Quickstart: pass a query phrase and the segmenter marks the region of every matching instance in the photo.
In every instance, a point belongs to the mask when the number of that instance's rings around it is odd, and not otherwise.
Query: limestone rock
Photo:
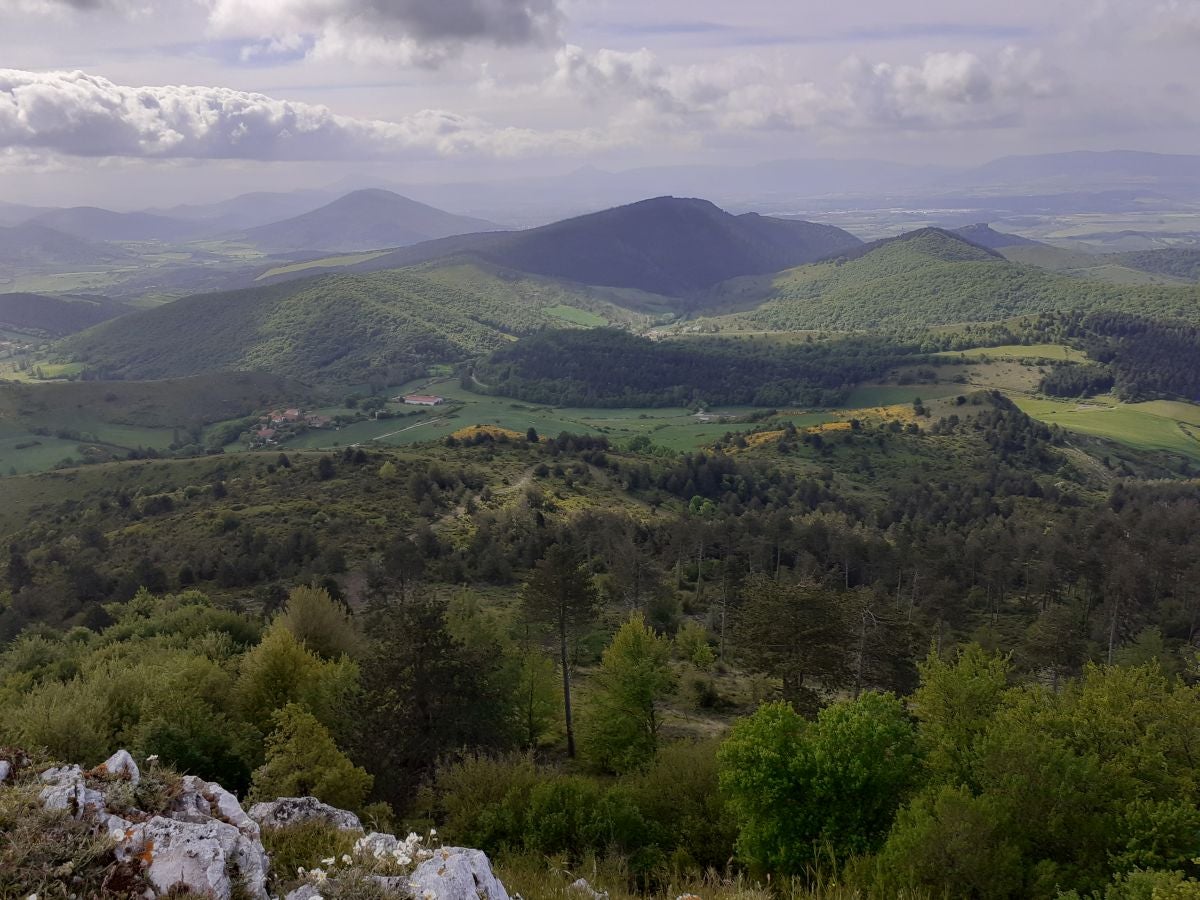
[[[253,841],[259,841],[261,836],[259,826],[242,808],[236,797],[215,782],[207,782],[196,776],[185,776],[182,780],[182,790],[171,807],[170,818],[200,824],[208,818],[213,818],[233,826],[242,834]]]
[[[231,897],[236,879],[245,893],[257,900],[269,900],[265,885],[269,860],[260,844],[246,836],[234,825],[213,818],[203,823],[182,821],[156,816],[147,822],[130,825],[118,841],[116,856],[121,861],[137,859],[145,866],[145,876],[157,892],[164,895],[173,889],[184,888],[193,893],[218,900],[227,900]]]
[[[340,830],[363,830],[360,820],[353,813],[330,806],[311,796],[279,798],[273,801],[254,804],[249,811],[249,817],[263,827],[283,827],[304,822],[319,821],[324,822]]]
[[[0,784],[5,783],[9,778],[12,771],[12,764],[7,760],[0,760]]]
[[[103,794],[87,786],[82,769],[77,765],[47,769],[40,777],[48,786],[41,791],[40,799],[44,808],[52,810],[66,810],[76,818],[82,818],[88,815],[103,816],[105,812],[105,802]]]
[[[416,899],[429,898],[439,900],[509,900],[509,895],[492,870],[486,854],[479,850],[451,847],[444,847],[435,851],[432,858],[421,863],[410,877],[410,890]]]
[[[97,772],[105,772],[111,775],[125,778],[136,786],[140,779],[140,772],[132,756],[126,750],[120,749],[97,767]]]

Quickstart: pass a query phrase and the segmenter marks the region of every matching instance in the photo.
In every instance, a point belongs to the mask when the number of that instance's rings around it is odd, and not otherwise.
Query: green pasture
[[[1066,401],[1014,396],[1013,401],[1027,414],[1048,424],[1058,425],[1067,430],[1116,441],[1138,449],[1176,453],[1200,459],[1200,444],[1189,427],[1195,428],[1200,421],[1200,408],[1190,404],[1159,401],[1137,404],[1126,404],[1111,400]]]

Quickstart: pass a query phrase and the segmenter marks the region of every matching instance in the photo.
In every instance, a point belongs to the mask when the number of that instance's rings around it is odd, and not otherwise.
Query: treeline
[[[896,365],[936,362],[918,354],[917,349],[880,338],[849,338],[835,341],[788,344],[764,340],[699,339],[655,341],[612,329],[545,331],[496,351],[475,366],[473,374],[465,376],[463,385],[471,389],[550,405],[592,407],[643,407],[724,405],[783,406],[835,406],[842,402],[852,385],[883,376]]]
[[[1058,396],[1080,396],[1112,390],[1123,399],[1134,401],[1162,398],[1181,398],[1192,402],[1200,400],[1200,328],[1177,320],[1158,320],[1124,312],[1094,312],[1039,319],[1033,326],[1035,331],[1078,347],[1101,365],[1095,366],[1064,365],[1056,367],[1042,380],[1041,391]]]

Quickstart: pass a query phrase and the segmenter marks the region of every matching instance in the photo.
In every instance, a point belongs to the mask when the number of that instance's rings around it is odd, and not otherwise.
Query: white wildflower
[[[436,828],[431,827],[429,830],[429,835],[430,837],[434,837],[438,834]]]
[[[327,879],[327,875],[321,868],[315,868],[310,871],[308,876],[311,881],[318,884],[324,883]]]
[[[341,860],[344,865],[350,865],[353,861],[351,856],[348,854],[342,854]]]
[[[332,867],[336,864],[336,860],[334,857],[330,857],[321,860],[321,864],[327,868]]]
[[[111,830],[110,835],[111,839],[117,842],[123,841],[125,837],[125,830],[121,828],[115,828]]]
[[[160,758],[158,754],[152,754],[146,758],[146,763],[153,763],[159,761]]]

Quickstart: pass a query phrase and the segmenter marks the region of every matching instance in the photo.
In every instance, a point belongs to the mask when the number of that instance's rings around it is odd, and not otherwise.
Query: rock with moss
[[[217,819],[210,819],[206,822],[187,822],[156,816],[146,822],[134,824],[112,835],[117,843],[115,855],[119,862],[138,860],[145,866],[145,878],[161,896],[181,889],[217,900],[231,900],[237,888],[239,896],[268,900],[266,886],[268,858],[260,843],[250,839],[234,826]]]
[[[487,856],[480,850],[454,847],[444,847],[433,852],[433,856],[420,864],[410,876],[409,889],[415,898],[434,898],[441,900],[510,900],[507,891],[493,872]]]

